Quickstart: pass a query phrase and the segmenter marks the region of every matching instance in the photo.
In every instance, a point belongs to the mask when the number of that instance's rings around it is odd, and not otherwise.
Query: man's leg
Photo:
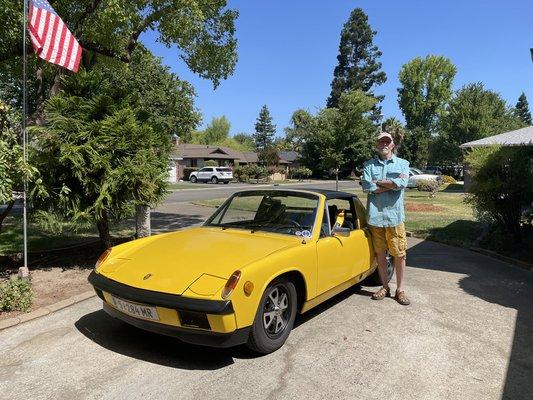
[[[407,243],[404,223],[391,228],[387,232],[387,240],[390,252],[394,257],[394,264],[396,276],[397,286],[395,297],[398,302],[403,305],[407,305],[411,303],[405,294],[403,287],[404,279],[404,274],[406,266],[406,251]]]
[[[394,263],[395,271],[396,275],[397,289],[396,289],[398,292],[403,291],[403,278],[406,265],[406,257],[404,256],[402,257],[394,257]]]
[[[376,252],[376,254],[378,265],[378,271],[380,278],[382,284],[384,288],[388,289],[389,287],[387,277],[387,252],[385,251],[378,251],[380,252]]]

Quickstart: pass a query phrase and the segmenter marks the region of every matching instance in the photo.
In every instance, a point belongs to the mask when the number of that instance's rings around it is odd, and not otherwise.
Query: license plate
[[[140,318],[159,321],[159,317],[156,308],[154,307],[131,302],[118,298],[114,296],[111,296],[114,304],[117,309],[129,315]]]

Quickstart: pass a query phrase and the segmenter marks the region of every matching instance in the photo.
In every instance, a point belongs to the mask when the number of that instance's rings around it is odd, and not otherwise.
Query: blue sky
[[[533,2],[529,0],[451,0],[441,1],[389,0],[377,1],[305,0],[279,1],[229,0],[229,7],[239,10],[240,16],[236,23],[239,60],[234,74],[214,90],[211,82],[200,78],[190,72],[180,59],[176,48],[168,49],[155,42],[155,36],[152,32],[142,37],[143,42],[176,73],[194,86],[197,94],[196,105],[203,115],[203,128],[213,117],[225,115],[231,123],[231,134],[242,132],[253,133],[255,121],[263,103],[269,107],[277,128],[277,136],[283,136],[293,111],[302,108],[314,113],[324,106],[329,93],[338,50],[341,29],[353,8],[360,7],[367,13],[372,28],[377,31],[375,42],[383,53],[381,60],[388,79],[376,92],[385,95],[382,111],[385,117],[392,116],[403,119],[397,103],[398,73],[402,65],[415,57],[430,54],[442,55],[451,59],[458,69],[454,84],[455,90],[471,82],[483,81],[487,88],[499,92],[513,107],[523,90],[533,107],[533,64],[528,49],[533,46]]]

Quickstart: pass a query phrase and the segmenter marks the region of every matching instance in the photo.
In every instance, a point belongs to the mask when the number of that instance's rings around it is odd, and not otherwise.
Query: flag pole
[[[26,42],[27,20],[27,0],[23,0],[23,30],[22,34],[23,44],[23,108],[22,126],[23,146],[23,158],[25,165],[28,159],[27,154],[27,134],[26,130],[27,110],[27,83],[26,85],[27,77],[27,57]],[[24,174],[23,179],[23,243],[24,263],[23,267],[20,267],[18,273],[19,277],[26,278],[29,276],[27,245],[27,189],[28,187],[26,174]]]

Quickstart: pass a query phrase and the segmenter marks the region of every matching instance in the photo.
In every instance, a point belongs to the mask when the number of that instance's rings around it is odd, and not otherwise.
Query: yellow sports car
[[[303,313],[367,277],[379,283],[371,242],[366,228],[365,209],[355,195],[343,192],[320,190],[276,190],[242,190],[228,198],[202,226],[140,239],[111,248],[102,254],[89,278],[107,313],[139,328],[176,337],[186,342],[219,347],[228,347],[246,343],[255,352],[268,353],[281,347],[291,331],[297,313]],[[393,268],[389,262],[388,279],[392,276]]]

